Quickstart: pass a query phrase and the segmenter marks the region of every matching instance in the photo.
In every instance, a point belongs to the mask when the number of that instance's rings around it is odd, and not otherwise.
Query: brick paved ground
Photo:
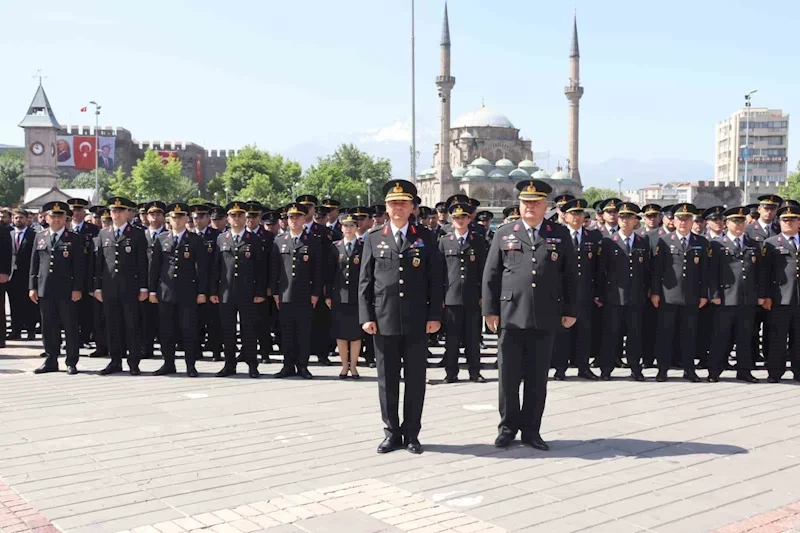
[[[494,449],[497,393],[496,371],[483,371],[491,383],[442,385],[443,369],[431,369],[421,439],[427,451],[419,457],[401,451],[380,457],[374,450],[382,436],[374,370],[362,369],[362,381],[339,381],[337,368],[312,367],[315,381],[210,377],[222,363],[200,362],[201,378],[95,375],[107,360],[81,359],[82,375],[53,374],[34,376],[40,345],[13,342],[0,353],[0,526],[4,533],[51,531],[48,521],[67,533],[175,533],[329,532],[370,533],[385,531],[441,532],[525,531],[562,532],[759,532],[800,530],[800,388],[791,383],[746,385],[729,380],[716,384],[633,382],[620,377],[611,382],[551,381],[543,436],[554,448],[547,454],[518,446],[505,450]],[[143,362],[142,371],[151,372],[161,364],[156,360]],[[261,366],[262,372],[276,372],[279,366]]]

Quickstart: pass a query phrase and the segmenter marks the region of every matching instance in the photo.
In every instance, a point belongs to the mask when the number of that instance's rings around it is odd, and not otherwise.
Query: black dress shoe
[[[389,436],[384,439],[379,445],[377,449],[377,453],[382,454],[388,453],[403,448],[403,442],[402,437],[398,436]]]
[[[377,366],[375,361],[370,361],[369,364],[369,368],[376,368],[376,366]]]
[[[701,381],[699,377],[696,373],[692,372],[684,372],[683,377],[683,379],[693,383],[697,383]]]
[[[116,373],[122,372],[122,368],[121,364],[114,363],[112,362],[107,365],[104,369],[99,372],[100,375],[108,375]]]
[[[666,371],[659,371],[656,377],[656,381],[659,382],[666,382],[668,378],[668,375]]]
[[[709,374],[709,375],[706,379],[707,382],[712,383],[716,383],[720,381],[720,379],[718,375]]]
[[[41,352],[39,355],[40,358],[45,358],[49,355],[45,352]],[[1,347],[5,348],[5,342],[3,342]]]
[[[458,382],[459,381],[457,375],[447,375],[444,380],[445,383],[449,383],[449,384]]]
[[[31,341],[35,340],[35,331],[31,330],[32,331],[28,331],[27,338],[27,340]]]
[[[344,380],[347,379],[348,375],[348,371],[346,369],[345,373],[341,373],[339,374],[339,378],[340,380]]]
[[[561,370],[557,369],[554,374],[554,380],[559,381],[563,381],[566,379],[565,370]]]
[[[759,380],[755,377],[749,372],[745,372],[741,373],[737,373],[736,379],[740,381],[742,381],[750,383],[758,383]]]
[[[767,381],[768,383],[772,383],[775,384],[780,382],[780,378],[773,376],[768,376]]]
[[[423,449],[421,444],[417,438],[411,438],[406,447],[407,451],[413,454],[419,454],[423,453]]]
[[[479,373],[471,375],[470,374],[470,378],[469,378],[471,382],[480,383],[485,383],[486,379]]]
[[[91,358],[107,357],[107,350],[103,349],[98,349],[89,354],[90,359]]]
[[[297,374],[296,373],[294,367],[288,366],[284,366],[280,371],[273,375],[274,378],[282,378],[291,377]]]
[[[59,370],[57,364],[56,366],[44,364],[42,366],[34,370],[35,375],[36,374],[41,374],[45,373],[58,372]]]
[[[234,366],[229,366],[225,365],[216,375],[216,377],[228,377],[236,374],[236,367]]]
[[[641,371],[633,371],[631,375],[632,379],[635,381],[642,382],[647,380]]]
[[[606,381],[610,381],[611,379],[611,372],[607,371],[602,371],[600,376],[600,380]]]
[[[598,380],[598,376],[591,371],[591,370],[587,368],[588,369],[580,370],[578,373],[578,377],[587,380],[594,381]]]
[[[549,445],[537,434],[535,435],[523,435],[520,439],[522,443],[530,446],[536,449],[540,450],[545,451],[549,450]]]
[[[297,373],[301,378],[306,379],[313,379],[313,376],[310,372],[306,367],[302,367],[298,368]]]
[[[514,435],[510,433],[506,432],[501,432],[496,438],[494,443],[495,447],[502,448],[507,448],[511,443],[514,439]]]
[[[187,376],[190,377],[195,378],[199,376],[198,372],[194,366],[188,366],[187,369]]]
[[[75,375],[79,373],[76,367],[76,366],[69,365],[68,367],[67,365],[67,374],[70,375]]]
[[[318,356],[318,361],[320,365],[325,366],[331,366],[332,364],[328,357],[326,356]]]
[[[136,376],[141,375],[141,372],[138,366],[130,366],[129,370],[129,374],[132,376]]]
[[[152,374],[155,376],[160,376],[176,374],[177,372],[176,367],[173,365],[164,364]]]
[[[254,379],[260,377],[260,374],[256,366],[253,366],[249,368],[249,372],[248,373],[249,377]]]

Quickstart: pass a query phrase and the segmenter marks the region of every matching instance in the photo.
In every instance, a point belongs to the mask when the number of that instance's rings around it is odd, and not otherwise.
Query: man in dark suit
[[[247,202],[246,226],[247,230],[260,239],[264,253],[264,263],[269,270],[270,260],[274,238],[274,234],[266,230],[262,224],[262,214],[266,209],[258,202]],[[257,305],[258,316],[257,333],[259,349],[259,353],[261,357],[261,362],[266,364],[271,363],[270,354],[272,347],[272,341],[270,323],[270,313],[271,303],[268,299]],[[267,279],[269,279],[269,272],[266,273]]]
[[[37,234],[29,268],[29,298],[38,304],[41,311],[41,320],[45,352],[48,356],[43,365],[34,372],[38,374],[58,371],[58,360],[61,343],[61,327],[65,330],[66,346],[66,362],[68,374],[76,374],[79,355],[78,321],[76,303],[82,298],[83,287],[86,282],[86,257],[83,251],[84,242],[82,237],[66,228],[67,217],[70,213],[65,203],[51,202],[43,206],[43,212],[47,213],[49,228]]]
[[[7,283],[11,274],[12,258],[12,241],[10,227],[6,225],[0,225],[0,301],[5,302],[5,294],[7,290]],[[0,348],[6,347],[6,323],[5,306],[4,308],[2,324],[0,326]]]
[[[188,377],[198,377],[195,365],[199,348],[197,311],[198,305],[205,303],[209,276],[209,256],[203,238],[187,229],[187,221],[190,209],[185,203],[173,203],[164,208],[170,218],[171,230],[158,235],[149,266],[149,299],[152,304],[157,304],[160,320],[159,334],[164,363],[162,367],[155,371],[154,375],[168,375],[176,373],[175,353],[179,331],[184,348]]]
[[[417,191],[413,183],[403,180],[392,180],[385,185],[383,191],[390,223],[368,233],[364,241],[359,287],[359,319],[365,332],[373,336],[379,383],[379,393],[385,438],[378,448],[378,453],[387,453],[405,446],[408,451],[415,454],[423,453],[419,436],[425,394],[426,374],[427,334],[435,333],[441,326],[443,299],[443,269],[441,256],[430,232],[423,232],[409,221]],[[404,419],[401,426],[398,413],[400,373],[402,367],[405,384]]]
[[[90,270],[94,260],[94,239],[99,233],[100,227],[85,221],[86,211],[90,203],[82,198],[71,198],[66,201],[72,213],[72,219],[70,223],[70,228],[84,239],[83,253],[86,257],[86,264],[89,265],[88,270]],[[95,333],[94,309],[95,303],[99,304],[90,294],[91,289],[90,284],[86,284],[85,293],[77,305],[79,312],[80,344],[84,346],[88,345]]]
[[[539,450],[548,450],[549,446],[540,436],[541,419],[544,411],[549,368],[555,335],[563,327],[570,328],[576,323],[575,292],[578,278],[575,253],[568,230],[564,226],[543,220],[547,209],[547,195],[553,189],[544,181],[531,179],[517,183],[521,220],[498,227],[488,255],[483,280],[482,305],[487,324],[492,332],[498,332],[499,394],[500,424],[495,446],[504,448],[510,445],[518,431],[522,432],[522,442]],[[523,402],[520,410],[519,387],[524,378]]]
[[[110,157],[111,151],[111,147],[108,145],[103,145],[101,148],[101,153],[98,157],[97,167],[111,171],[115,170],[114,169],[114,159]]]
[[[212,352],[212,361],[221,361],[222,345],[222,327],[219,316],[219,306],[207,301],[199,305],[198,309],[200,330],[198,340],[201,344],[205,339],[205,344],[198,350],[197,358],[202,359],[203,350]],[[209,265],[206,286],[211,283],[211,271],[210,264],[214,260],[216,252],[216,242],[220,232],[210,226],[210,206],[206,204],[192,206],[192,216],[195,226],[195,232],[202,238]]]
[[[158,309],[148,299],[140,304],[140,316],[141,324],[140,331],[142,339],[140,344],[141,358],[146,359],[154,357],[154,343],[159,334],[159,316]],[[168,232],[165,223],[165,203],[161,201],[153,201],[145,204],[149,227],[144,230],[147,243],[147,257],[148,265],[152,258],[154,249],[161,234]]]
[[[17,340],[21,338],[23,329],[27,330],[28,340],[34,340],[35,334],[38,311],[37,305],[28,297],[30,265],[35,238],[35,231],[28,226],[28,216],[24,210],[17,209],[12,212],[12,219],[13,227],[11,235],[12,241],[11,272],[7,286],[11,315],[11,332],[7,339],[12,340]]]
[[[148,278],[147,241],[143,231],[128,223],[128,211],[135,208],[135,204],[123,197],[112,197],[107,202],[111,210],[112,226],[101,230],[97,238],[98,249],[95,255],[94,284],[96,300],[103,303],[106,319],[108,345],[112,361],[99,374],[104,375],[122,372],[122,355],[127,352],[127,361],[131,375],[137,375],[141,373],[139,369],[139,304],[148,298]]]

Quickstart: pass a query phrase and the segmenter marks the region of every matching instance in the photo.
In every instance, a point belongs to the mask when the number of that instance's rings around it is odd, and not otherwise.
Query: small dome
[[[524,170],[519,168],[512,170],[508,175],[509,178],[526,179],[530,177],[528,173]]]
[[[559,170],[553,174],[550,178],[550,179],[555,180],[571,180],[570,176],[567,172],[562,170]]]
[[[550,175],[545,171],[540,169],[535,171],[532,175],[533,178],[539,180],[550,179]]]
[[[465,131],[458,137],[461,139],[469,139],[474,137],[472,134],[467,131]]]
[[[464,176],[464,177],[469,178],[477,177],[478,178],[484,178],[486,177],[486,173],[482,170],[479,168],[473,168],[468,170]]]
[[[491,178],[507,178],[509,174],[504,170],[499,168],[495,168],[488,173],[488,177]]]
[[[436,174],[436,170],[433,166],[422,171],[421,175],[424,176],[433,176]]]
[[[538,168],[536,164],[533,161],[526,159],[519,163],[518,168],[525,169],[532,169]]]
[[[479,127],[489,127],[514,128],[514,126],[506,116],[488,107],[482,105],[474,111],[466,113],[461,116],[453,123],[452,128]]]
[[[483,157],[480,157],[476,159],[470,164],[470,166],[477,167],[489,166],[493,166],[491,162]]]
[[[452,175],[455,177],[462,177],[466,174],[468,169],[464,167],[457,167],[452,171]]]
[[[505,158],[498,160],[495,164],[496,167],[510,171],[512,169],[516,167],[516,165],[511,161]]]

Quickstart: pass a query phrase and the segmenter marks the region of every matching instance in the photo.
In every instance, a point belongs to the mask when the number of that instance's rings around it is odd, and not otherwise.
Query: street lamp
[[[298,189],[300,185],[300,183],[299,182],[295,182],[293,185],[292,190],[292,195],[296,197],[297,195]]]
[[[748,170],[749,148],[749,124],[751,101],[751,96],[758,91],[754,89],[745,94],[745,109],[746,121],[745,136],[746,136],[743,155],[744,159],[744,172],[743,195],[744,197],[743,204],[748,204]]]
[[[95,130],[95,200],[99,203],[99,186],[98,167],[97,156],[99,152],[99,121],[100,109],[103,107],[95,101],[90,101],[90,105],[94,105],[96,121]]]
[[[368,205],[371,205],[371,190],[372,180],[368,178],[365,183],[366,183],[367,187]]]
[[[356,196],[357,200],[357,205],[361,205],[361,196],[359,195]]]
[[[229,202],[229,195],[231,191],[230,187],[226,187],[225,190],[226,206]]]
[[[618,186],[619,196],[621,200],[622,198],[622,185],[623,179],[620,177],[619,176],[616,180]]]

